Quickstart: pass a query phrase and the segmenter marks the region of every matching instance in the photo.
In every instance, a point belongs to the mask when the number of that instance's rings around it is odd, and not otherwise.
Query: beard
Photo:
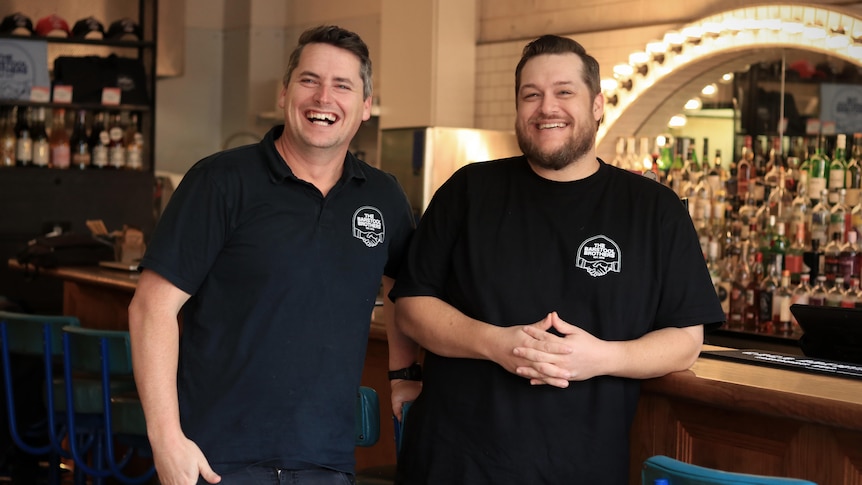
[[[595,143],[594,133],[584,130],[578,131],[560,147],[546,151],[527,136],[525,127],[518,121],[515,127],[519,147],[530,162],[543,169],[559,171],[585,155],[591,150]]]

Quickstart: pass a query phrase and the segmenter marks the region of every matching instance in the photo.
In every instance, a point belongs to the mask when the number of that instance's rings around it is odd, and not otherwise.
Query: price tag
[[[35,102],[50,102],[50,92],[48,87],[42,86],[32,86],[30,94],[30,101]]]
[[[73,90],[72,86],[64,85],[56,85],[53,89],[53,101],[56,103],[72,103],[72,94]]]
[[[101,101],[103,105],[116,106],[120,104],[121,96],[121,92],[120,88],[112,87],[105,87],[102,91],[102,97]]]

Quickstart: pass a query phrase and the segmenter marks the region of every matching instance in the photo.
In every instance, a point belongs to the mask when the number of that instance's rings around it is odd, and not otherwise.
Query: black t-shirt
[[[575,182],[555,182],[536,176],[523,157],[466,165],[439,189],[420,222],[392,296],[436,296],[469,316],[499,326],[531,324],[556,310],[562,319],[604,340],[632,340],[661,327],[681,327],[725,320],[707,271],[694,227],[678,197],[671,190],[643,177],[601,163],[597,174]],[[573,383],[566,389],[534,385],[489,361],[447,358],[428,352],[425,363],[423,391],[409,413],[399,469],[401,483],[494,484],[626,483],[628,476],[628,436],[639,390],[638,380],[604,376]]]
[[[273,145],[284,127],[276,127],[258,144],[225,151],[202,160],[187,172],[158,224],[141,265],[156,272],[192,296],[184,307],[178,378],[181,424],[187,436],[198,444],[217,473],[256,463],[295,469],[321,466],[352,473],[354,465],[354,404],[363,366],[371,315],[383,274],[395,277],[412,230],[413,216],[404,192],[394,178],[347,154],[342,178],[324,198],[314,186],[295,177]]]

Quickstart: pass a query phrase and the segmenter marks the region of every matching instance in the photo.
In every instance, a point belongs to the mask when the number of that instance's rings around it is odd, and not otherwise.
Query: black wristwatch
[[[422,381],[422,371],[420,363],[414,363],[409,367],[401,369],[388,372],[388,376],[390,380],[401,379],[405,380],[418,381]]]

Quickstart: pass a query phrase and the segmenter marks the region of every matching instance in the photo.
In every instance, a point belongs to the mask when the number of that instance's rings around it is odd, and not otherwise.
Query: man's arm
[[[221,479],[212,470],[199,448],[183,434],[180,422],[177,389],[177,374],[179,350],[179,328],[177,316],[182,306],[190,296],[153,271],[144,270],[140,277],[135,294],[129,307],[129,326],[135,379],[145,414],[148,436],[152,446],[154,459],[161,483],[168,485],[181,485],[197,483],[199,474],[211,483],[216,483]]]
[[[514,374],[517,368],[530,365],[532,362],[514,354],[514,348],[530,346],[536,339],[521,330],[526,327],[541,325],[550,325],[547,318],[534,324],[525,326],[500,327],[470,318],[449,304],[435,297],[426,296],[400,297],[395,304],[396,323],[403,333],[430,351],[445,357],[483,359],[495,362]],[[557,351],[566,352],[557,347]]]
[[[703,325],[678,328],[670,327],[652,331],[636,339],[625,341],[605,341],[597,338],[582,329],[564,321],[554,312],[540,325],[524,327],[524,332],[535,338],[527,346],[516,348],[515,353],[531,363],[517,369],[517,374],[530,378],[534,384],[544,383],[566,388],[570,380],[578,381],[601,375],[643,379],[662,376],[672,372],[688,369],[698,357],[703,341]],[[562,337],[546,332],[552,327],[559,331]]]
[[[383,305],[383,317],[386,327],[388,350],[388,370],[396,370],[406,368],[418,361],[420,349],[419,345],[402,332],[395,323],[395,306],[388,296],[394,284],[394,279],[384,276],[382,283]],[[421,391],[422,385],[421,381],[411,381],[399,379],[390,380],[391,402],[393,414],[400,422],[402,405],[416,399]]]

